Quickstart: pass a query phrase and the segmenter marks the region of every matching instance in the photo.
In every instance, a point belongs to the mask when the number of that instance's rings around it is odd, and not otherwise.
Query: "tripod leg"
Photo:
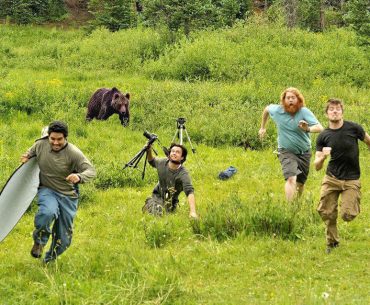
[[[178,130],[176,130],[175,134],[171,142],[171,143],[175,143],[176,136],[178,136]]]
[[[142,180],[144,180],[146,167],[148,157],[148,153],[146,153],[145,158],[143,170],[142,175]]]
[[[184,128],[187,138],[191,147],[193,153],[197,152],[196,151],[194,148],[190,139],[190,137],[186,129]]]
[[[180,127],[179,132],[179,144],[182,145],[183,143],[183,129],[184,128]]]
[[[133,165],[135,165],[132,167],[136,168],[142,157],[146,152],[146,150],[142,150],[140,154],[136,159]]]
[[[136,168],[143,155],[146,151],[146,148],[144,148],[140,151],[127,163],[126,164],[124,168],[128,167],[132,167]]]

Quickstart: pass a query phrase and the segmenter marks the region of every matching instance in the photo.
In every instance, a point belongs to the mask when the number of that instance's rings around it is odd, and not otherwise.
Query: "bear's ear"
[[[130,99],[130,93],[126,93],[126,95],[125,95],[127,99]]]
[[[119,90],[115,87],[114,87],[110,90],[113,92],[117,92]]]

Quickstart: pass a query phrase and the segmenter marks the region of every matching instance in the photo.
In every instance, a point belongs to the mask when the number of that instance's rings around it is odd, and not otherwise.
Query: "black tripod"
[[[183,143],[183,131],[185,131],[188,141],[191,147],[193,153],[197,152],[196,151],[192,144],[188,133],[185,126],[186,119],[184,118],[178,118],[177,121],[177,130],[172,140],[173,143],[177,135],[177,137],[179,140],[179,144],[182,145]]]
[[[123,168],[124,169],[128,167],[130,167],[137,168],[138,164],[142,158],[145,153],[145,159],[144,166],[142,174],[142,179],[144,179],[146,166],[147,162],[147,150],[150,145],[154,143],[158,138],[155,134],[150,134],[150,133],[146,131],[145,130],[143,135],[147,138],[148,138],[148,141],[144,147],[129,161],[125,165]],[[157,153],[153,148],[154,153],[157,155]]]

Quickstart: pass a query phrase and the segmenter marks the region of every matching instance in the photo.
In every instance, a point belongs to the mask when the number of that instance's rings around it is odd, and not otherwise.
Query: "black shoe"
[[[339,247],[339,242],[336,242],[328,244],[326,249],[326,253],[329,254],[331,253],[333,249]]]
[[[31,252],[30,252],[32,257],[36,258],[40,258],[42,255],[43,250],[44,246],[35,242],[31,250]]]

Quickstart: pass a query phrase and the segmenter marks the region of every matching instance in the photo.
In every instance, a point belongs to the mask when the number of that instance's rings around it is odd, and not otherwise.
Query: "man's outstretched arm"
[[[190,193],[192,194],[189,194],[187,198],[188,198],[188,201],[190,209],[189,216],[193,218],[198,218],[198,216],[196,212],[195,198],[194,193]]]
[[[269,117],[268,106],[263,110],[261,124],[260,129],[258,133],[260,138],[262,139],[265,136],[266,132],[266,125]]]
[[[364,142],[368,147],[369,151],[370,149],[370,135],[366,133],[365,132]]]

